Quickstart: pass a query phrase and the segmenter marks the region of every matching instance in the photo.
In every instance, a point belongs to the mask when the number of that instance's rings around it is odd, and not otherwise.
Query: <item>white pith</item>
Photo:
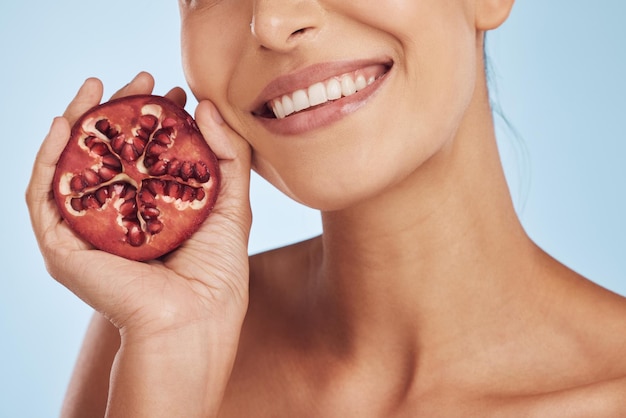
[[[275,98],[268,103],[268,107],[272,110],[276,118],[282,119],[290,115],[327,102],[350,96],[372,84],[376,81],[377,76],[371,76],[367,77],[363,74],[357,71],[330,78],[324,81],[315,83],[307,88],[294,91],[294,92]]]

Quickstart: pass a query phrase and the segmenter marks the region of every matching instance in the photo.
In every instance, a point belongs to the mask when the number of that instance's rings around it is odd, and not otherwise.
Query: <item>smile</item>
[[[266,107],[272,111],[274,117],[278,119],[282,119],[298,112],[346,97],[349,97],[371,85],[387,71],[387,67],[383,65],[377,65],[332,77],[324,81],[314,83],[307,88],[297,90],[291,93],[282,95],[273,99],[266,103]]]
[[[381,59],[375,61],[371,60],[349,61],[317,64],[305,68],[297,72],[277,77],[265,87],[251,107],[251,113],[264,128],[274,134],[284,136],[301,135],[330,125],[356,112],[376,96],[392,72],[393,60]]]

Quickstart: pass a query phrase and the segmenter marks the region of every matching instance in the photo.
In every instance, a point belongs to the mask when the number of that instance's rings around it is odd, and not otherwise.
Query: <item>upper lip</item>
[[[392,63],[390,59],[365,59],[361,60],[342,61],[314,64],[286,75],[282,75],[269,82],[253,102],[252,107],[252,112],[256,114],[262,113],[269,101],[277,97],[294,92],[294,91],[307,88],[313,84],[322,81],[372,65],[381,64],[391,67]]]

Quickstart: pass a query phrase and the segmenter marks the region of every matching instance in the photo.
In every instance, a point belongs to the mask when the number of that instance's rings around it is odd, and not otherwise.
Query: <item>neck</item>
[[[436,347],[475,330],[515,309],[510,302],[525,294],[532,300],[529,280],[538,252],[521,227],[512,204],[498,155],[490,109],[486,97],[476,97],[454,140],[406,179],[381,195],[349,209],[322,213],[324,232],[320,248],[321,264],[315,284],[315,311],[320,318],[350,345],[347,350],[358,350],[359,342],[369,342],[359,346],[380,349],[381,345],[370,343],[373,337],[394,346]]]

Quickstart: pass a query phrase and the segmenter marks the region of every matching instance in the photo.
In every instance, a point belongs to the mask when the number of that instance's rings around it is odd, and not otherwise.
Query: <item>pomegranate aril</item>
[[[150,136],[150,132],[142,128],[139,128],[136,133],[136,137],[146,141],[148,141],[148,140]]]
[[[123,223],[132,223],[139,224],[141,228],[141,226],[139,223],[138,216],[137,212],[133,212],[127,216],[122,218]]]
[[[153,156],[152,157],[146,156],[145,155],[143,162],[143,163],[146,168],[150,168],[153,165],[158,161],[159,161],[157,157]]]
[[[152,219],[157,218],[160,214],[161,212],[155,207],[146,207],[142,212],[142,217],[145,219]]]
[[[110,122],[106,119],[102,119],[95,123],[95,125],[96,129],[103,134],[109,139],[111,139],[118,135],[118,130],[112,126],[111,126]]]
[[[105,166],[104,166],[99,169],[98,174],[103,181],[108,181],[115,177],[119,172],[115,170]]]
[[[100,176],[94,171],[89,169],[84,171],[83,176],[84,179],[88,186],[94,186],[100,184],[102,180],[101,180]]]
[[[137,205],[136,207],[136,202],[132,199],[128,200],[127,200],[119,207],[119,212],[122,216],[123,217],[127,217],[131,215],[136,213]]]
[[[156,196],[159,195],[165,195],[165,182],[161,180],[155,179],[149,179],[145,181],[145,186],[152,194]]]
[[[158,119],[156,116],[149,114],[145,114],[141,116],[140,116],[138,121],[141,128],[151,133],[155,130],[158,124]]]
[[[92,135],[88,135],[84,140],[84,142],[85,146],[91,150],[92,147],[98,142],[96,137]]]
[[[122,183],[114,183],[110,185],[109,186],[109,196],[113,197],[114,195],[120,197],[125,191],[125,185]]]
[[[80,212],[80,211],[84,210],[84,207],[83,207],[81,198],[73,198],[70,200],[70,204],[72,208],[76,211]]]
[[[155,132],[153,139],[157,142],[163,145],[167,145],[171,144],[172,140],[171,139],[171,130],[169,129],[159,129],[159,130]]]
[[[203,188],[200,188],[196,189],[196,200],[201,201],[205,198],[206,194],[206,193]]]
[[[196,191],[193,187],[186,185],[182,187],[184,188],[182,193],[181,200],[185,202],[193,201],[195,199],[196,195]]]
[[[156,162],[149,167],[148,168],[148,172],[150,175],[157,176],[161,176],[167,173],[167,168],[168,164],[166,161],[162,160],[157,160]]]
[[[190,161],[186,161],[182,163],[180,171],[180,177],[185,181],[194,176],[194,170],[193,165]]]
[[[166,185],[166,195],[167,195],[173,198],[178,199],[182,197],[182,188],[180,184],[175,181],[168,181]]]
[[[110,129],[110,124],[108,120],[106,119],[101,119],[95,123],[95,128],[100,132],[106,136]]]
[[[102,206],[110,196],[108,187],[101,187],[95,192],[95,196],[98,201],[99,201]]]
[[[176,177],[180,176],[180,171],[182,166],[182,162],[176,159],[173,159],[169,162],[167,171],[169,175]]]
[[[171,118],[165,118],[162,122],[161,124],[163,128],[170,128],[174,127],[177,123],[177,122],[175,119]]]
[[[154,235],[160,233],[163,229],[163,223],[156,219],[150,219],[146,224],[146,229],[150,234]]]
[[[110,153],[109,149],[104,143],[100,142],[96,143],[95,142],[91,148],[90,146],[90,151],[95,154],[101,156],[102,156],[106,155]]]
[[[139,157],[139,153],[138,152],[132,144],[126,143],[125,143],[120,153],[120,157],[124,160],[129,162],[134,161]]]
[[[89,136],[84,140],[85,144],[89,149],[93,153],[97,155],[102,156],[110,153],[110,151],[106,144],[94,136]]]
[[[126,143],[126,138],[124,134],[122,133],[123,134],[116,135],[111,141],[111,146],[114,151],[119,154],[120,154],[123,148]]]
[[[147,144],[147,139],[144,139],[138,136],[137,136],[132,139],[132,144],[135,148],[139,154],[142,154]]]
[[[114,155],[109,153],[109,154],[103,156],[102,159],[102,163],[106,166],[110,168],[118,170],[118,173],[122,168],[122,164],[120,160]]]
[[[128,242],[131,246],[138,247],[142,245],[145,241],[145,233],[141,229],[140,225],[132,222],[128,228],[127,238]]]
[[[85,194],[81,199],[81,203],[84,209],[97,209],[101,207],[102,206],[95,196],[94,194]]]
[[[125,185],[124,190],[120,196],[122,198],[126,200],[135,198],[137,193],[135,188],[131,186]]]
[[[73,191],[78,193],[83,191],[87,186],[87,183],[81,175],[75,175],[70,181],[70,189]]]
[[[209,181],[210,177],[210,173],[208,168],[204,162],[200,161],[195,163],[193,167],[194,175],[193,177],[199,182],[201,183],[205,183]]]
[[[158,143],[153,141],[147,147],[146,151],[146,155],[151,156],[157,156],[167,151],[167,147],[164,146]]]
[[[149,190],[143,189],[139,192],[139,199],[145,207],[155,207],[156,205],[156,198]]]

